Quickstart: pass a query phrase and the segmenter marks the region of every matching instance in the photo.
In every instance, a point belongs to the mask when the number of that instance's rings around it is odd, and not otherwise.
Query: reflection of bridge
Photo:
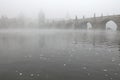
[[[116,23],[117,27],[117,30],[120,30],[120,15],[111,15],[109,16],[108,16],[95,17],[95,15],[93,18],[89,18],[77,19],[77,18],[76,16],[75,23],[75,27],[76,29],[80,28],[78,29],[83,29],[87,28],[87,23],[90,23],[91,24],[93,29],[102,29],[102,30],[106,29],[106,23],[112,20],[112,21]]]

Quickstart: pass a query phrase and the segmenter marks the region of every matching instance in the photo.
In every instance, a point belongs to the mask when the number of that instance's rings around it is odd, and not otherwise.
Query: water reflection
[[[119,32],[93,31],[92,30],[88,31],[80,30],[82,31],[71,31],[73,30],[65,31],[66,30],[58,31],[54,31],[50,30],[52,31],[40,31],[36,33],[32,32],[33,33],[28,33],[26,34],[22,32],[20,33],[4,33],[6,32],[1,33],[0,38],[0,80],[9,80],[7,79],[14,80],[26,80],[24,79],[31,80],[81,80],[79,79],[86,80],[119,80],[120,78],[120,34]],[[119,53],[119,58],[118,56]]]
[[[120,59],[120,43],[119,41],[118,45],[119,57]]]

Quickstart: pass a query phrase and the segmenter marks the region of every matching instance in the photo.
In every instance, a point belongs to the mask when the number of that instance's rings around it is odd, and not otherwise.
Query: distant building
[[[43,11],[40,11],[38,15],[38,21],[39,25],[41,25],[45,24],[45,15]]]

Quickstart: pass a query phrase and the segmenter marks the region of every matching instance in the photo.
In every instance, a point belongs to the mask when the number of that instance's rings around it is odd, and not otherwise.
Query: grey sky
[[[67,14],[69,14],[71,18],[72,17],[76,15],[79,15],[77,16],[82,17],[84,14],[87,17],[93,16],[93,13],[96,13],[98,17],[101,13],[105,14],[103,15],[120,14],[120,0],[0,0],[0,15],[7,15],[9,17],[13,17],[17,16],[21,13],[22,13],[26,16],[31,17],[29,16],[33,17],[37,17],[39,11],[42,9],[45,13],[48,18],[61,18],[66,17]]]

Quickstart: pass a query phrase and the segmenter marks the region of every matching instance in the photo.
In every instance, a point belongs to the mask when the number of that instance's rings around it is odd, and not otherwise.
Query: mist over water
[[[120,32],[118,31],[101,31],[95,30],[97,31],[91,30],[60,30],[56,29],[52,30],[53,29],[49,30],[8,30],[0,31],[0,79],[3,80],[25,80],[23,79],[32,80],[41,80],[39,79],[46,80],[81,80],[79,79],[88,80],[93,80],[91,79],[100,80],[108,79],[115,80],[119,80],[120,78],[120,48]]]
[[[120,80],[120,20],[120,1],[118,0],[61,0],[0,0],[0,80]]]

